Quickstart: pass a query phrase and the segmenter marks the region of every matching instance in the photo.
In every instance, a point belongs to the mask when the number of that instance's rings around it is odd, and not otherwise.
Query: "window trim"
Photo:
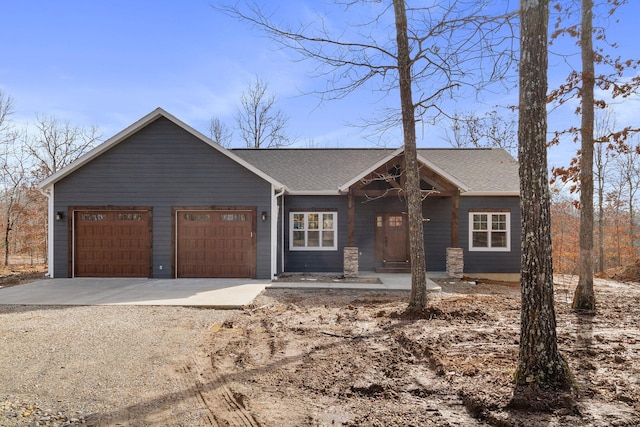
[[[469,238],[468,243],[469,251],[486,252],[511,252],[511,223],[510,212],[508,212],[497,210],[488,210],[486,211],[475,211],[469,212]],[[479,247],[473,246],[474,218],[477,215],[488,215],[488,229],[486,230],[488,234],[488,247]],[[493,247],[491,237],[493,231],[506,231],[506,247]],[[493,223],[492,218],[493,215],[506,215],[506,230],[493,230],[492,227]]]
[[[338,211],[324,210],[292,211],[289,212],[289,251],[338,251]],[[308,214],[316,214],[320,215],[319,220],[319,244],[322,245],[322,232],[324,231],[322,217],[323,214],[331,214],[333,217],[333,229],[328,231],[333,231],[333,246],[320,246],[308,247]],[[298,215],[303,213],[305,220],[305,226],[304,230],[294,230],[294,215]],[[305,246],[294,246],[294,231],[305,231]]]

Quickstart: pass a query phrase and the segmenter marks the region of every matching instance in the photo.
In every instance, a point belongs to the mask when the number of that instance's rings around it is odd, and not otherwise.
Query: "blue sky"
[[[217,116],[231,126],[240,95],[257,76],[269,83],[269,90],[277,95],[280,109],[290,117],[289,130],[304,146],[309,140],[320,146],[361,146],[365,143],[361,130],[348,125],[380,108],[380,94],[375,95],[367,88],[343,100],[318,104],[318,98],[300,94],[318,88],[324,82],[309,77],[317,65],[310,62],[292,62],[292,52],[280,49],[263,34],[211,8],[211,0],[111,0],[107,1],[67,0],[4,0],[0,10],[0,88],[15,101],[15,119],[19,124],[33,121],[36,114],[52,115],[77,125],[98,125],[106,139],[157,107],[161,107],[205,134],[210,117]],[[640,2],[632,0],[618,14],[620,22],[609,27],[610,38],[621,44],[617,52],[623,56],[638,57],[634,39],[640,15]],[[302,0],[293,2],[283,1],[264,2],[282,13],[283,19],[295,19],[316,9],[319,2]],[[442,138],[440,129],[430,127],[418,131],[418,144],[423,147],[450,146]],[[638,99],[633,98],[616,107],[620,122],[639,122]],[[516,91],[508,94],[498,93],[484,105],[475,105],[473,99],[462,103],[480,111],[487,109],[495,102],[508,103],[516,101]],[[562,81],[565,60],[551,56],[551,86]],[[550,150],[550,164],[567,164],[568,151],[575,148],[568,146]],[[550,126],[561,126],[575,119],[569,112],[575,104],[550,117]],[[392,135],[389,145],[396,146],[401,142]]]

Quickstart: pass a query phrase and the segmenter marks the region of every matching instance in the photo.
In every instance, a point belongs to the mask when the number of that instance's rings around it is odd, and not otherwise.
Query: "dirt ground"
[[[575,377],[576,404],[567,404],[567,408],[535,414],[506,409],[513,390],[512,378],[517,357],[519,334],[519,290],[517,284],[479,284],[442,282],[443,293],[432,296],[428,318],[405,319],[402,315],[409,294],[341,291],[268,290],[257,299],[254,306],[221,325],[214,325],[210,335],[210,357],[215,379],[212,387],[221,398],[208,400],[217,425],[272,426],[336,425],[355,426],[464,426],[483,425],[506,426],[636,426],[640,424],[640,284],[627,284],[597,279],[598,313],[594,316],[578,316],[569,309],[574,285],[569,278],[560,278],[556,291],[559,346]]]
[[[565,408],[535,413],[507,409],[514,385],[511,381],[517,358],[519,335],[519,288],[517,284],[440,281],[443,291],[430,296],[430,307],[424,318],[408,319],[403,314],[408,298],[408,292],[270,289],[259,296],[253,305],[216,323],[214,313],[197,312],[198,324],[204,327],[190,345],[184,346],[186,365],[155,373],[159,378],[176,376],[178,385],[192,383],[193,399],[175,400],[173,422],[146,423],[167,412],[149,412],[148,403],[127,405],[127,419],[143,421],[93,422],[80,420],[77,425],[195,425],[192,417],[185,421],[177,415],[180,409],[197,408],[199,425],[228,426],[628,426],[640,426],[640,282],[624,283],[606,279],[596,279],[598,311],[595,316],[577,315],[569,309],[576,278],[558,277],[555,292],[559,347],[575,378],[574,402],[568,399]],[[134,388],[140,381],[117,382],[119,393],[131,396],[149,394],[154,391]],[[159,340],[167,340],[169,323],[163,324]],[[21,281],[41,272],[20,272]],[[13,285],[15,280],[1,279],[0,286]],[[104,365],[105,372],[119,372],[111,364]],[[133,307],[129,317],[143,315]],[[169,394],[164,393],[158,401],[165,404]],[[86,420],[108,419],[88,415]]]

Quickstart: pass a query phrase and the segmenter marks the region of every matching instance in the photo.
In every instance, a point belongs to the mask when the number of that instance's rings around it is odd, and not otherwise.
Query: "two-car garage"
[[[173,277],[190,278],[227,277],[254,278],[256,274],[256,256],[255,209],[247,208],[174,208],[172,212]],[[153,277],[153,209],[148,207],[89,207],[71,209],[69,216],[72,220],[70,242],[73,277]]]

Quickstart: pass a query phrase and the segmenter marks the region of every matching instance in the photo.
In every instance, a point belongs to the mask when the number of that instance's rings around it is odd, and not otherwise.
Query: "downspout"
[[[277,202],[277,198],[283,196],[285,190],[283,187],[278,193],[274,194],[272,201],[272,226],[271,235],[273,236],[277,236],[278,217],[280,210]],[[272,237],[272,251],[271,278],[274,279],[276,278],[277,266],[277,248],[278,242],[277,237],[274,238]],[[284,196],[281,201],[284,205]],[[282,241],[283,246],[285,241]]]
[[[54,278],[54,256],[53,252],[54,244],[54,202],[53,187],[49,186],[38,190],[47,198],[48,202],[47,227],[48,227],[47,234],[47,277]]]

